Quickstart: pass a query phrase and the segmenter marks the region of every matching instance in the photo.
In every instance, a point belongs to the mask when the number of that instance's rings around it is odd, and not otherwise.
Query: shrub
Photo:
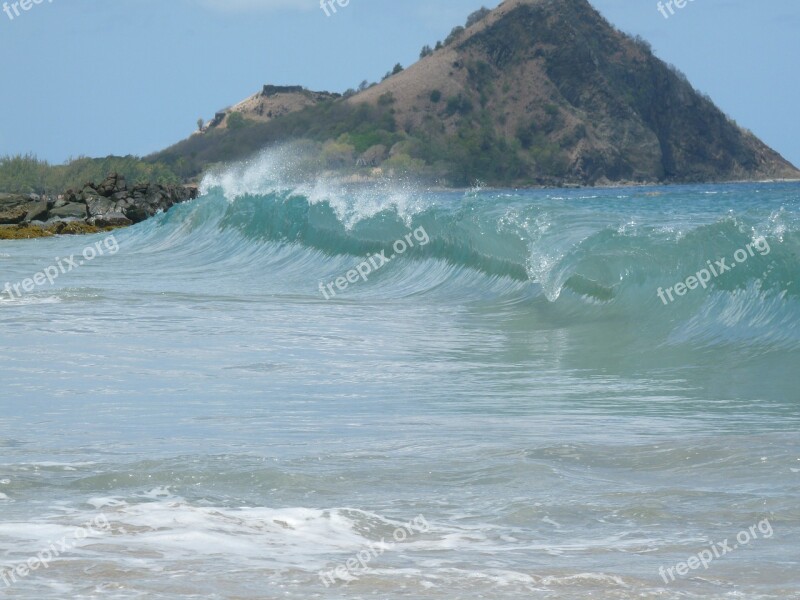
[[[422,160],[413,158],[407,154],[403,153],[398,153],[382,163],[382,168],[391,170],[404,175],[415,174],[419,174],[425,171],[426,167],[426,163]]]
[[[435,104],[439,102],[440,101],[442,97],[442,93],[438,90],[434,90],[430,92],[430,101]]]
[[[379,106],[383,106],[384,107],[389,106],[395,103],[395,99],[394,95],[390,92],[386,92],[378,98],[378,102]]]
[[[469,114],[473,108],[472,102],[462,94],[450,97],[447,102],[447,109],[446,109],[448,116],[452,115],[457,113],[463,115]]]
[[[244,128],[246,125],[246,119],[241,113],[237,112],[233,112],[228,115],[227,120],[227,124],[228,128],[234,131]]]
[[[100,183],[110,172],[117,172],[124,176],[128,183],[150,182],[164,184],[178,184],[181,180],[174,171],[161,162],[146,162],[135,156],[95,158],[82,158],[73,159],[62,165],[51,165],[46,161],[37,159],[34,155],[23,155],[0,157],[0,191],[14,193],[60,194],[70,188],[81,189],[86,182]],[[176,162],[175,167],[181,166]]]
[[[331,168],[340,168],[354,164],[354,154],[355,150],[353,146],[345,143],[330,140],[323,145],[322,158],[326,167]]]
[[[470,14],[466,22],[466,27],[468,28],[482,20],[492,12],[486,7],[482,7]]]
[[[635,45],[647,53],[652,53],[652,47],[650,43],[639,35],[636,35],[632,38]]]
[[[452,43],[464,32],[465,28],[461,26],[456,26],[450,33],[445,40],[444,45],[448,46]]]

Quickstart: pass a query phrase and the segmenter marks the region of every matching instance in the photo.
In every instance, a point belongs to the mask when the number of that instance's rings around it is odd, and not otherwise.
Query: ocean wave
[[[656,201],[650,188],[633,188],[621,198],[618,190],[542,192],[503,190],[431,191],[404,181],[353,185],[326,179],[297,177],[290,157],[273,153],[207,177],[202,184],[203,197],[131,229],[129,243],[149,254],[168,253],[172,262],[186,271],[219,269],[248,278],[268,276],[290,287],[286,293],[318,296],[318,284],[338,278],[368,256],[392,249],[392,243],[417,228],[424,228],[431,242],[409,252],[348,292],[348,298],[398,299],[428,296],[446,301],[486,301],[535,307],[542,301],[553,306],[546,318],[567,318],[577,322],[634,318],[655,337],[674,343],[712,344],[739,341],[777,343],[782,347],[800,348],[800,217],[782,188],[724,189],[718,201],[694,188],[660,190]],[[737,267],[665,306],[656,291],[675,286],[722,257],[731,262],[735,253],[762,238],[769,244],[769,254],[753,253]]]

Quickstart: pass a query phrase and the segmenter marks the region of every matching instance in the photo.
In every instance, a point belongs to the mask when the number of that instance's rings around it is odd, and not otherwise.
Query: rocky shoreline
[[[114,172],[99,184],[86,183],[80,191],[69,190],[55,198],[30,194],[0,194],[0,239],[20,239],[63,234],[76,234],[93,233],[133,225],[166,211],[174,205],[194,199],[198,196],[197,186],[168,186],[150,183],[136,184],[129,188],[124,178]]]

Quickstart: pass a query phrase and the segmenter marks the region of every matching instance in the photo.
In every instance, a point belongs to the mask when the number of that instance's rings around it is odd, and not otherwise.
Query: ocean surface
[[[12,284],[0,299],[0,597],[15,599],[483,599],[800,598],[800,185],[778,183],[612,189],[431,191],[408,184],[349,187],[322,181],[289,185],[266,159],[205,180],[201,198],[132,228],[98,236],[0,242],[0,285]],[[55,280],[14,295],[13,286],[52,266],[59,270]],[[725,257],[727,269],[707,278],[699,273]],[[372,257],[367,281],[351,274]]]

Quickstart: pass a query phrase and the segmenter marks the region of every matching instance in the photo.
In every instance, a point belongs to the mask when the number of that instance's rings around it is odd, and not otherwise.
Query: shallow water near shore
[[[0,576],[64,538],[70,546],[44,567],[0,587],[7,598],[442,598],[800,598],[797,542],[800,531],[800,416],[797,367],[800,356],[800,184],[749,184],[607,190],[426,192],[409,187],[350,191],[332,186],[279,186],[256,169],[248,178],[208,180],[202,198],[114,235],[120,247],[21,297],[0,296]],[[0,249],[1,284],[18,282],[110,235],[2,242]],[[429,238],[327,300],[319,289],[421,227]],[[751,252],[736,267],[666,304],[656,295],[723,257],[731,257],[757,240],[766,240],[770,252]],[[659,573],[726,539],[738,547],[672,582]],[[421,516],[428,526],[394,541],[396,531]],[[344,566],[348,577],[327,586],[319,574]],[[109,526],[74,536],[77,528],[103,515]],[[382,549],[355,569],[352,560],[376,543]],[[756,528],[768,519],[772,535]],[[745,544],[736,535],[753,527]]]

